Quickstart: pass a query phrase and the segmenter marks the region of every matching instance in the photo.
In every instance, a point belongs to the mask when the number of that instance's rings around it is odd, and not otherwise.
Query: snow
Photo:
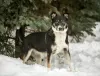
[[[62,64],[57,64],[56,62],[57,66],[56,67],[52,67],[54,68],[48,70],[47,67],[41,65],[35,64],[30,65],[24,64],[18,57],[17,59],[15,58],[10,57],[2,55],[0,55],[0,76],[100,76],[100,49],[100,24],[99,22],[97,26],[95,30],[94,28],[94,32],[96,35],[96,37],[88,36],[86,37],[84,42],[78,43],[70,43],[70,48],[69,48],[71,53],[72,59],[72,63],[75,68],[75,71],[70,72],[65,68],[67,67],[63,66],[59,68],[59,66]]]

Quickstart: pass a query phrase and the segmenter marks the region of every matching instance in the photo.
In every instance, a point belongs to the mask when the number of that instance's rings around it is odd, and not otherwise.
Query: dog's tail
[[[23,45],[25,34],[25,27],[27,26],[21,26],[19,30],[18,28],[16,31],[15,44],[15,56],[16,58],[21,56],[21,52],[23,47]]]

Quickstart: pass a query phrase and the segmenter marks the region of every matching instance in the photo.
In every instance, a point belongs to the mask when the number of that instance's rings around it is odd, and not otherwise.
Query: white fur
[[[32,54],[32,56],[37,58],[40,57],[41,57],[41,59],[46,57],[47,56],[46,52],[40,52],[35,49],[33,49]]]
[[[28,52],[28,53],[24,59],[23,63],[24,61],[24,63],[27,62],[27,61],[31,55],[32,51],[32,50],[31,48]]]
[[[55,53],[56,54],[60,53],[60,51],[61,53],[63,49],[66,48],[68,49],[68,46],[65,42],[67,34],[66,32],[68,29],[68,28],[63,31],[58,31],[54,28],[52,26],[52,28],[54,32],[55,37],[55,41],[56,45],[52,45],[52,47],[51,45],[52,51],[56,50]]]
[[[27,62],[27,61],[31,55],[32,56],[37,60],[35,61],[39,64],[41,64],[41,60],[45,58],[47,55],[47,53],[45,52],[42,53],[38,51],[37,50],[32,48],[32,49],[29,50],[25,58],[24,59],[24,63]]]

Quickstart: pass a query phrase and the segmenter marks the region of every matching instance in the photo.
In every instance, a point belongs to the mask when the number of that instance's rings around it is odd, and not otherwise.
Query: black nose
[[[65,29],[63,28],[59,28],[59,31],[63,31]]]

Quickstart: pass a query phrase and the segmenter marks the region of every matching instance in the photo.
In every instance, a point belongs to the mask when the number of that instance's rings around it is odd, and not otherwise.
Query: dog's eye
[[[62,24],[62,25],[66,26],[67,24],[67,23],[63,21]]]
[[[61,20],[56,20],[56,22],[59,22]]]
[[[59,26],[59,22],[55,22],[56,27],[58,24]]]
[[[53,23],[54,26],[57,26],[59,24],[57,23]]]
[[[61,24],[64,26],[66,26],[66,24],[64,23]]]

